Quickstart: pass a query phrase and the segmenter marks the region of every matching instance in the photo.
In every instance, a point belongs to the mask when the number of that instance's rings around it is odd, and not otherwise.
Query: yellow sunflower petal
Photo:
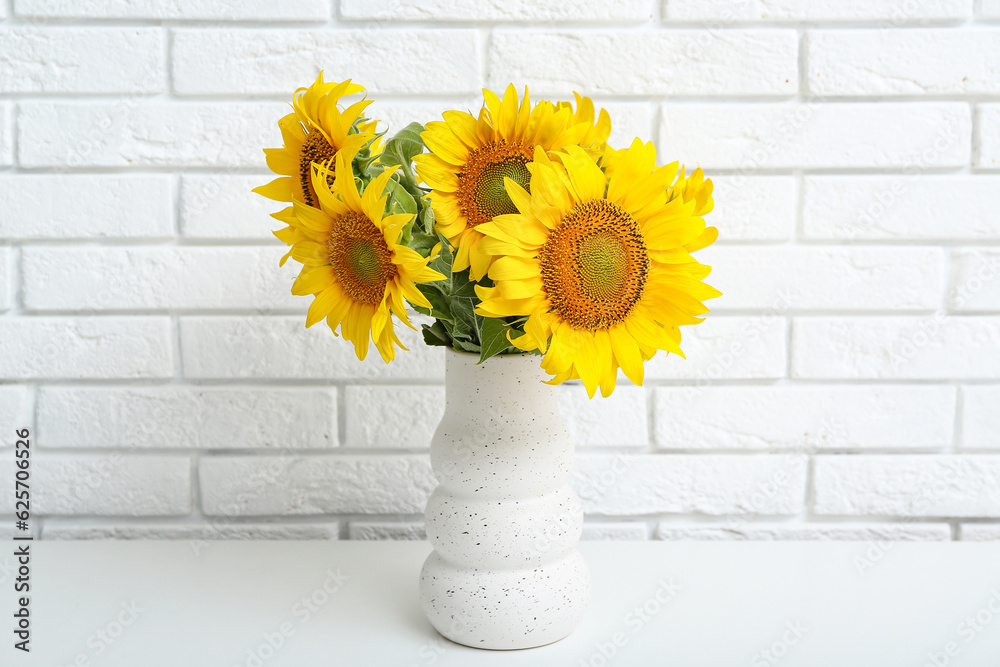
[[[442,115],[453,133],[464,143],[470,148],[477,148],[481,143],[478,138],[477,133],[477,123],[475,117],[471,114],[464,111],[451,110],[445,111]]]
[[[498,286],[503,297],[510,300],[527,299],[542,293],[543,283],[541,277],[533,277],[521,280],[508,280],[500,281]]]
[[[495,126],[497,120],[500,116],[501,110],[501,100],[497,94],[485,88],[482,90],[484,98],[484,107],[483,111],[486,112],[493,121]]]
[[[275,173],[287,175],[294,175],[298,173],[299,166],[300,162],[298,156],[283,148],[277,149],[272,149],[264,148],[267,166]]]
[[[655,149],[651,143],[643,144],[637,137],[626,152],[620,165],[616,168],[609,181],[607,198],[611,201],[620,202],[627,196],[633,183],[638,179],[650,173],[655,163]]]
[[[505,91],[500,107],[498,116],[493,118],[494,124],[499,131],[502,138],[512,141],[516,138],[515,129],[517,123],[518,109],[518,96],[513,84],[509,84]]]
[[[265,185],[256,187],[252,191],[267,198],[278,201],[292,201],[296,190],[296,181],[289,177],[280,177]]]
[[[489,268],[492,258],[492,256],[484,252],[481,247],[482,236],[465,241],[468,245],[470,269],[470,278],[475,281],[481,280],[486,274]]]
[[[611,395],[616,385],[617,379],[617,368],[614,362],[609,335],[607,330],[597,330],[594,334],[594,346],[598,353],[598,360],[601,366],[600,373],[600,387],[602,396],[607,397]]]
[[[600,199],[604,198],[606,180],[604,174],[591,157],[581,148],[577,146],[568,146],[562,160],[566,167],[569,178],[577,194],[578,201],[585,202],[594,199]]]
[[[449,163],[456,165],[464,164],[469,154],[469,148],[456,136],[450,131],[444,123],[440,123],[445,129],[438,131],[428,130],[421,133],[421,137],[427,146],[433,153]],[[434,124],[428,122],[428,127]]]
[[[307,266],[320,266],[329,264],[330,260],[328,248],[324,245],[317,243],[308,241],[304,241],[296,244],[292,249],[292,257],[297,261]]]
[[[382,194],[385,189],[386,185],[399,167],[396,165],[385,169],[379,175],[372,179],[366,188],[362,197],[362,211],[377,224],[381,221],[385,206],[386,199],[382,198]]]
[[[504,256],[496,260],[490,268],[488,274],[491,279],[496,280],[517,280],[539,276],[541,273],[540,265],[537,260],[527,258],[511,256]]]
[[[337,165],[335,179],[335,187],[342,200],[349,209],[360,213],[363,209],[361,200],[354,177],[353,170],[347,161],[344,155],[338,153],[337,160]]]
[[[631,382],[640,386],[644,383],[644,369],[643,362],[638,345],[628,331],[627,326],[619,325],[608,330],[611,347],[617,362]]]
[[[338,301],[344,298],[344,293],[339,285],[334,284],[329,286],[319,293],[316,296],[309,308],[306,321],[306,327],[308,328],[327,317],[334,308]]]
[[[302,271],[294,282],[291,290],[292,294],[301,296],[305,295],[316,294],[323,291],[336,281],[336,275],[332,266],[317,266],[315,267],[304,267]]]
[[[532,312],[525,324],[525,332],[533,338],[538,349],[544,354],[547,348],[547,343],[549,332],[545,329],[540,312],[536,310]]]

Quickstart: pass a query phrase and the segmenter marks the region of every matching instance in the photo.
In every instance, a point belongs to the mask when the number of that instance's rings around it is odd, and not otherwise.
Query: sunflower
[[[354,344],[358,359],[365,359],[370,338],[387,364],[395,355],[394,344],[405,349],[395,334],[391,315],[395,314],[403,323],[413,328],[407,317],[404,299],[428,309],[432,306],[414,284],[444,279],[443,275],[427,267],[428,259],[398,242],[402,229],[413,218],[411,214],[384,215],[387,198],[381,193],[398,167],[389,167],[371,181],[362,193],[358,192],[350,162],[342,151],[336,157],[335,174],[319,163],[312,167],[312,183],[319,207],[315,208],[298,201],[293,202],[294,215],[288,220],[299,236],[292,246],[291,257],[304,265],[293,285],[292,293],[298,295],[316,295],[307,313],[306,328],[324,319],[334,332],[340,327],[340,333]]]
[[[538,146],[544,151],[560,150],[571,145],[581,145],[596,158],[603,150],[612,126],[607,112],[602,110],[595,124],[593,103],[588,99],[576,95],[577,107],[575,113],[570,102],[543,102],[531,108],[527,88],[521,103],[514,87],[509,85],[502,100],[494,93],[483,89],[485,103],[477,118],[466,111],[448,111],[443,114],[444,121],[429,122],[421,136],[431,152],[415,156],[418,176],[433,189],[430,196],[439,231],[457,248],[453,271],[457,272],[471,267],[470,278],[480,280],[488,270],[492,257],[479,247],[483,235],[477,228],[497,216],[518,212],[504,186],[505,179],[511,179],[523,189],[528,189],[530,176],[528,167]]]
[[[280,119],[279,124],[284,143],[282,148],[264,149],[268,167],[280,177],[263,186],[253,189],[257,193],[277,201],[290,202],[297,200],[314,207],[318,206],[317,193],[312,183],[312,163],[317,162],[323,164],[331,163],[336,155],[344,151],[350,159],[373,138],[374,122],[362,123],[361,131],[351,133],[352,126],[372,100],[361,100],[342,110],[337,106],[342,97],[364,92],[364,88],[348,80],[338,83],[325,83],[322,71],[311,87],[298,89],[293,96],[293,112]]]
[[[689,254],[712,243],[717,236],[716,228],[707,228],[701,214],[711,209],[711,184],[699,171],[676,180],[678,164],[655,168],[655,148],[636,139],[629,149],[616,153],[610,180],[587,152],[573,145],[557,155],[559,162],[552,162],[541,148],[536,149],[531,170],[531,193],[513,178],[505,182],[518,213],[499,216],[477,228],[484,238],[480,243],[481,252],[499,256],[488,271],[496,286],[475,288],[482,302],[476,313],[489,317],[526,317],[523,335],[511,341],[517,348],[544,352],[541,367],[553,376],[549,383],[581,378],[592,398],[598,386],[606,397],[614,388],[619,367],[634,384],[643,384],[643,363],[661,349],[682,355],[678,326],[703,321],[696,316],[708,312],[701,300],[721,295],[717,290],[701,282],[711,269],[696,262]]]

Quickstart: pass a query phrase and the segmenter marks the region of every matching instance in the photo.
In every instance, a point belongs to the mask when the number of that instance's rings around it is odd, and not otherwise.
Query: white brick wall
[[[270,248],[251,247],[86,247],[42,246],[22,249],[23,301],[25,309],[35,311],[55,310],[76,311],[191,309],[248,310],[268,307],[303,310],[308,306],[290,294],[288,287],[297,274],[291,262],[282,267],[271,261],[273,254]]]
[[[706,250],[699,260],[713,266],[712,284],[724,293],[711,304],[714,310],[760,310],[769,307],[775,293],[788,293],[797,310],[930,310],[939,303],[944,281],[944,253],[936,248],[797,247],[790,246],[720,246]]]
[[[835,176],[807,176],[804,180],[803,234],[806,239],[820,241],[851,240],[946,241],[951,240],[990,241],[1000,236],[1000,216],[995,215],[1000,205],[1000,177],[993,175],[926,175],[917,172],[895,175]]]
[[[653,3],[648,0],[580,0],[574,3],[567,3],[560,0],[490,0],[482,2],[464,2],[460,0],[431,0],[419,3],[413,3],[406,0],[341,0],[340,5],[340,14],[344,19],[457,21],[461,20],[520,21],[550,21],[641,22],[652,18]]]
[[[952,441],[956,396],[954,386],[879,385],[862,386],[823,385],[731,386],[706,387],[699,391],[686,387],[661,387],[656,390],[656,441],[660,447],[672,449],[800,449],[804,447],[825,450],[905,449],[942,450]]]
[[[268,179],[267,175],[213,174],[185,174],[180,180],[180,222],[182,235],[191,238],[220,239],[243,239],[268,240],[273,238],[271,232],[272,226],[260,224],[262,219],[274,211],[274,205],[267,199],[260,197],[248,197],[247,193]]]
[[[970,107],[967,103],[945,102],[814,102],[785,103],[681,104],[672,102],[663,105],[658,152],[704,168],[741,170],[815,168],[883,168],[888,169],[962,167],[969,164],[971,121]]]
[[[317,31],[271,30],[200,30],[176,30],[174,34],[172,71],[175,92],[182,95],[234,95],[272,94],[284,96],[315,78],[314,62],[329,62],[326,79],[331,81],[351,78],[360,81],[374,94],[421,94],[433,88],[435,92],[457,94],[474,92],[481,86],[476,54],[476,32],[466,29],[444,30],[418,30],[406,29]],[[408,67],[399,66],[401,62],[411,63]]]
[[[964,30],[919,28],[915,29],[816,30],[809,33],[806,57],[809,63],[808,84],[811,93],[824,96],[862,95],[991,94],[1000,88],[1000,71],[991,65],[1000,55],[1000,29]],[[948,53],[948,58],[927,58],[927,53]]]
[[[19,16],[43,18],[197,20],[216,21],[313,21],[324,22],[331,17],[331,9],[327,0],[297,0],[293,2],[276,2],[269,0],[172,0],[14,0],[15,11]]]
[[[25,94],[38,93],[161,93],[166,89],[165,62],[165,33],[158,28],[133,28],[123,29],[91,28],[83,29],[46,26],[26,28],[0,27],[0,51],[6,55],[0,62],[0,92]]]
[[[967,386],[962,389],[964,421],[963,425],[962,444],[966,448],[989,449],[1000,450],[1000,408],[1000,386]]]
[[[270,146],[281,140],[274,118],[284,113],[288,107],[279,103],[227,102],[166,102],[159,98],[132,97],[109,103],[102,98],[89,103],[28,101],[19,104],[18,140],[20,165],[27,168],[58,167],[77,169],[100,167],[220,167],[225,168],[254,167],[262,169],[265,165],[261,146]]]
[[[735,3],[724,0],[669,0],[666,5],[666,15],[673,20],[702,21],[720,20],[727,21],[849,21],[891,21],[890,25],[925,19],[964,19],[972,15],[972,0],[923,0],[904,5],[896,0],[843,0],[839,1],[807,0],[756,0],[748,2]]]
[[[74,387],[45,386],[39,388],[36,398],[37,434],[42,447],[66,448],[209,449],[298,448],[328,448],[338,446],[336,389],[323,387],[309,388],[188,387],[172,386],[148,387]]]
[[[13,118],[12,105],[5,102],[0,104],[0,166],[10,166],[13,162],[13,130],[12,132]]]
[[[13,252],[7,248],[0,248],[0,312],[8,310],[11,306],[13,302],[12,285],[13,287],[12,270],[12,263]]]
[[[41,175],[8,173],[0,175],[0,199],[4,204],[0,212],[0,227],[6,240],[77,239],[115,239],[138,238],[167,240],[173,237],[174,229],[170,177],[165,175]]]
[[[981,104],[978,109],[978,131],[979,135],[978,154],[974,165],[984,168],[1000,168],[1000,104]]]
[[[443,355],[404,330],[408,347],[392,365],[356,362],[352,348],[319,327],[302,327],[307,300],[287,293],[295,267],[278,268],[272,204],[248,191],[269,179],[260,148],[279,144],[277,121],[292,90],[326,69],[328,78],[352,77],[372,90],[374,112],[391,126],[435,119],[446,108],[475,108],[481,86],[529,85],[535,99],[585,92],[611,112],[617,146],[637,135],[657,141],[660,157],[703,166],[714,180],[720,242],[700,256],[715,267],[710,282],[724,291],[704,325],[683,332],[688,360],[661,356],[647,365],[645,388],[622,384],[611,399],[588,401],[579,385],[560,388],[561,407],[581,448],[573,481],[586,506],[588,539],[675,539],[1000,540],[1000,114],[1000,3],[996,0],[749,0],[484,1],[452,0],[9,0],[0,7],[0,516],[10,514],[13,429],[31,427],[36,445],[37,533],[44,539],[356,539],[423,538],[421,511],[434,482],[425,451],[442,408]]]
[[[669,31],[639,32],[623,30],[586,32],[583,36],[576,32],[540,32],[520,30],[496,30],[492,33],[487,60],[487,82],[493,88],[501,88],[512,80],[565,95],[575,90],[589,90],[597,94],[620,95],[708,96],[727,95],[792,95],[797,85],[797,36],[793,30],[752,30],[702,31],[678,29]]]

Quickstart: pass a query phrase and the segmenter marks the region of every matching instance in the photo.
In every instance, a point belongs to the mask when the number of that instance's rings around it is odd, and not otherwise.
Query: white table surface
[[[583,542],[581,548],[593,571],[593,597],[587,616],[572,637],[541,649],[489,653],[442,640],[423,617],[416,596],[417,574],[430,546],[423,542],[36,542],[32,542],[32,654],[13,650],[13,579],[0,568],[0,665],[9,666],[235,667],[540,665],[558,667],[639,665],[705,667],[780,665],[784,667],[923,667],[935,653],[939,666],[1000,667],[1000,543],[966,543],[855,543]],[[654,602],[662,580],[671,580],[679,588],[669,602]],[[338,591],[320,595],[330,570],[343,580]],[[881,557],[859,574],[858,561],[871,551]],[[301,599],[313,595],[319,603],[306,615]],[[617,638],[614,657],[606,661],[600,651]],[[645,604],[655,612],[642,619],[631,610]],[[961,625],[978,613],[985,624]],[[289,633],[282,643],[274,637],[283,628]],[[281,648],[268,650],[268,634]],[[774,645],[781,656],[762,654]]]

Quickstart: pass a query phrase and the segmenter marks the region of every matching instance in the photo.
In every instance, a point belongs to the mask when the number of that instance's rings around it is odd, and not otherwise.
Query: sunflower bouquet
[[[279,177],[254,192],[290,205],[272,216],[287,226],[273,233],[290,248],[280,264],[291,258],[303,265],[291,293],[314,296],[306,318],[307,328],[323,320],[353,344],[359,360],[366,357],[370,340],[387,364],[402,345],[393,326],[396,319],[413,329],[406,306],[434,320],[422,326],[424,342],[478,355],[481,362],[497,354],[536,353],[552,384],[580,378],[592,398],[599,386],[604,397],[614,390],[619,368],[635,385],[643,383],[643,363],[661,350],[681,355],[679,326],[699,323],[707,309],[701,301],[721,295],[702,281],[711,271],[690,255],[718,238],[702,217],[713,209],[712,182],[698,169],[687,175],[677,162],[657,167],[655,147],[636,138],[628,148],[614,149],[607,144],[612,124],[605,109],[597,114],[590,98],[531,104],[527,89],[521,98],[511,84],[501,97],[487,89],[479,112],[445,111],[442,122],[412,123],[389,138],[366,113],[370,98],[345,104],[365,91],[357,83],[325,83],[321,74],[313,85],[295,92],[290,113],[279,120],[284,147],[265,150],[268,165]]]

